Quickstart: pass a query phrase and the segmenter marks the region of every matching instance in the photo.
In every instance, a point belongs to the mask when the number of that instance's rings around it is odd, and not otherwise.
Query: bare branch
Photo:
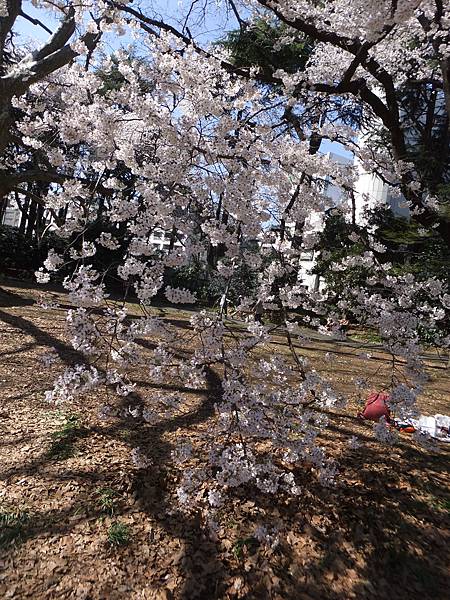
[[[172,34],[187,46],[191,46],[198,54],[207,58],[215,58],[213,54],[209,52],[200,46],[193,40],[191,36],[186,35],[171,25],[161,20],[151,18],[143,14],[141,10],[137,10],[113,0],[109,0],[109,4],[114,7],[132,16],[137,19],[142,29],[148,33],[155,36],[159,35],[156,29],[162,30]],[[236,67],[232,64],[222,60],[220,60],[221,67],[228,71],[242,77],[249,79],[249,74],[248,70]],[[267,83],[279,82],[279,80],[267,81]]]
[[[236,6],[234,0],[228,0],[232,10],[235,16],[241,30],[243,30],[247,28],[248,24],[240,15]]]
[[[21,11],[19,15],[21,17],[35,25],[39,26],[45,30],[45,31],[51,35],[53,35],[53,34],[52,30],[47,27],[44,23],[38,19],[34,18],[27,14],[23,11]]]

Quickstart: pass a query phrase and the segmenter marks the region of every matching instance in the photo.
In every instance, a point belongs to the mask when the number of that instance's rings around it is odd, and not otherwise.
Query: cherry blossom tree
[[[196,469],[185,470],[177,493],[181,504],[189,507],[200,486],[208,485],[208,495],[199,499],[214,512],[229,488],[252,483],[265,493],[300,493],[291,465],[310,465],[324,484],[332,483],[338,470],[317,441],[328,420],[321,409],[344,405],[346,399],[299,354],[293,339],[321,326],[332,289],[308,293],[298,279],[299,253],[315,245],[318,231],[308,225],[308,215],[321,214],[333,205],[324,192],[325,181],[332,180],[344,193],[342,209],[351,219],[357,173],[353,166],[339,166],[318,151],[321,139],[339,141],[351,149],[361,164],[403,194],[414,218],[425,227],[434,227],[448,244],[450,239],[444,198],[432,196],[429,184],[407,155],[407,129],[403,127],[397,90],[413,75],[434,87],[448,120],[448,11],[438,2],[401,1],[395,2],[289,2],[247,0],[244,20],[236,3],[230,3],[241,27],[251,27],[252,18],[276,19],[286,25],[281,45],[307,38],[313,41],[310,56],[300,71],[258,71],[257,67],[236,66],[227,50],[219,46],[202,48],[185,25],[179,28],[131,5],[107,0],[78,5],[67,2],[35,2],[43,8],[53,7],[64,15],[60,28],[41,49],[16,56],[8,54],[8,38],[22,4],[8,0],[1,8],[2,74],[1,180],[4,194],[30,180],[49,182],[42,202],[57,215],[64,210],[65,220],[55,219],[55,230],[66,243],[65,252],[51,251],[36,277],[43,284],[62,271],[72,307],[66,319],[73,346],[86,360],[66,370],[47,394],[49,402],[68,402],[103,385],[126,398],[135,388],[131,373],[135,365],[144,366],[155,383],[176,380],[195,387],[205,379],[207,369],[214,368],[221,378],[215,430],[208,432],[209,458]],[[432,328],[447,317],[450,299],[446,283],[433,278],[417,280],[410,274],[396,275],[382,258],[385,249],[367,228],[357,229],[362,252],[330,265],[336,273],[360,266],[369,273],[363,286],[351,290],[353,315],[362,322],[377,329],[386,352],[391,355],[390,404],[400,418],[412,415],[426,376],[420,356],[419,326]],[[258,301],[266,310],[277,310],[281,324],[261,324],[249,316],[239,336],[230,328],[223,311],[200,310],[193,315],[186,335],[152,314],[150,306],[159,292],[171,302],[195,304],[196,296],[187,290],[163,285],[165,269],[206,259],[212,248],[217,249],[212,265],[223,278],[225,300],[236,270],[244,265],[258,273],[258,294],[241,299],[242,310]],[[101,50],[101,33],[110,30],[136,35],[144,61],[123,50],[111,57]],[[275,327],[285,335],[291,359],[276,354],[263,359],[257,350],[268,343]],[[350,104],[363,108],[364,144],[340,116]],[[171,231],[173,242],[165,255],[156,254],[150,242],[151,233],[158,230]],[[151,423],[158,421],[161,405],[151,398],[132,415]],[[105,279],[112,272],[124,291],[122,303],[111,301]],[[100,269],[96,255],[122,247],[121,259]],[[125,300],[132,294],[138,299],[143,318],[128,320]],[[193,449],[181,440],[173,459],[183,464]],[[384,422],[376,424],[375,433],[390,444],[395,436]],[[21,146],[38,158],[34,168],[22,167]],[[245,248],[252,241],[271,254],[270,262]],[[288,234],[289,222],[304,224],[295,244]],[[147,458],[136,448],[131,456],[138,467],[147,468]],[[98,409],[102,418],[116,413],[114,401]],[[104,87],[104,73],[120,73],[114,86]],[[335,319],[348,310],[349,300],[340,300]],[[389,137],[388,145],[377,145],[379,130]],[[448,348],[445,331],[435,342]],[[151,338],[152,348],[143,350],[142,338]],[[96,227],[100,199],[102,232]]]

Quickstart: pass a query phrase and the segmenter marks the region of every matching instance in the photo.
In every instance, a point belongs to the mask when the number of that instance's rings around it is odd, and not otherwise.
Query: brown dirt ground
[[[44,402],[44,393],[67,364],[73,364],[78,359],[65,340],[63,309],[43,310],[34,302],[42,292],[48,299],[58,295],[12,284],[0,290],[0,386],[2,403],[0,409],[0,598],[112,600],[116,599],[293,599],[297,600],[400,599],[443,600],[449,597],[449,449],[441,443],[439,453],[424,452],[406,435],[395,448],[386,448],[374,440],[369,426],[354,417],[361,403],[354,393],[353,378],[370,373],[375,388],[388,373],[390,359],[374,347],[371,360],[361,358],[359,345],[319,341],[297,346],[319,371],[331,371],[337,388],[353,394],[349,408],[330,414],[331,424],[322,444],[339,460],[339,483],[331,489],[319,487],[309,469],[297,469],[303,492],[299,498],[268,497],[250,490],[238,490],[220,512],[217,539],[211,540],[199,515],[185,515],[178,510],[173,491],[181,470],[171,462],[170,452],[179,437],[190,437],[199,446],[214,417],[213,406],[218,394],[217,376],[211,370],[205,389],[177,388],[171,384],[155,385],[139,373],[138,396],[148,398],[158,393],[183,393],[184,403],[179,411],[164,416],[156,426],[130,419],[99,420],[97,408],[106,401],[101,393],[74,401],[70,406],[56,407]],[[450,413],[450,374],[443,361],[431,354],[428,363],[429,381],[419,402],[424,414]],[[251,536],[259,523],[277,526],[281,543],[274,549],[255,543]],[[129,526],[130,543],[117,547],[108,543],[107,529],[116,521]],[[130,459],[130,449],[140,446],[153,461],[147,469],[136,470]],[[165,310],[167,317],[186,331],[186,313]],[[56,348],[57,362],[45,368],[39,357],[51,348]],[[266,352],[288,353],[284,341],[275,336]],[[100,503],[104,493],[114,494],[114,515],[109,514]],[[74,428],[54,438],[68,415],[77,415]],[[351,452],[346,440],[356,434],[364,446]],[[332,368],[322,359],[326,351],[336,355]]]

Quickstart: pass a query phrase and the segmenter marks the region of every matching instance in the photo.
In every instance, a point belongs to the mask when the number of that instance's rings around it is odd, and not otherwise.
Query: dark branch
[[[51,35],[53,35],[53,34],[52,30],[47,27],[44,23],[38,19],[34,18],[27,14],[23,11],[19,12],[19,16],[30,22],[35,25],[39,26],[45,30],[45,31]]]
[[[238,10],[233,0],[228,0],[231,7],[232,11],[234,14],[241,30],[243,30],[247,28],[248,24],[240,15]]]
[[[41,60],[57,51],[65,45],[70,39],[75,31],[75,16],[73,7],[70,7],[68,13],[61,22],[60,26],[44,46],[32,54],[34,59],[37,61]]]
[[[6,4],[8,12],[8,16],[4,17],[0,17],[0,75],[2,72],[2,65],[4,56],[5,44],[17,18],[21,11],[21,7],[22,3],[21,0],[7,0]]]

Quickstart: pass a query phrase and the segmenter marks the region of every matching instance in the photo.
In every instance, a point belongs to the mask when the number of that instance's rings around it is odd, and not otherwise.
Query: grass
[[[450,499],[447,499],[440,501],[438,504],[441,509],[446,511],[450,513]]]
[[[98,497],[97,504],[102,512],[110,515],[114,515],[118,502],[119,493],[112,488],[106,487],[104,488],[98,488],[97,491]]]
[[[5,508],[0,508],[0,549],[8,546],[12,543],[19,541],[25,536],[26,527],[29,522],[31,517],[27,511],[19,510],[9,510]]]
[[[129,527],[125,524],[119,522],[115,522],[109,527],[107,536],[109,544],[116,547],[127,545],[131,539],[131,533]]]
[[[244,539],[240,539],[235,542],[232,548],[232,551],[235,557],[238,559],[242,558],[244,554],[244,549],[247,554],[253,554],[256,550],[258,548],[259,544],[258,540],[254,537],[249,537]]]
[[[80,418],[77,414],[71,413],[73,414],[64,415],[64,420],[58,429],[51,434],[52,440],[53,440],[47,453],[50,458],[54,458],[58,460],[64,460],[72,457],[75,453],[75,443],[77,439],[83,435],[84,431]]]
[[[127,428],[123,428],[118,430],[117,434],[119,438],[125,442],[130,442],[133,440],[134,432],[131,430]]]
[[[368,343],[381,344],[382,340],[378,333],[374,331],[368,330],[360,330],[355,332],[351,331],[349,334],[349,339]]]
[[[439,498],[431,497],[430,504],[432,507],[441,510],[445,511],[450,513],[450,500],[449,498],[443,499]]]

